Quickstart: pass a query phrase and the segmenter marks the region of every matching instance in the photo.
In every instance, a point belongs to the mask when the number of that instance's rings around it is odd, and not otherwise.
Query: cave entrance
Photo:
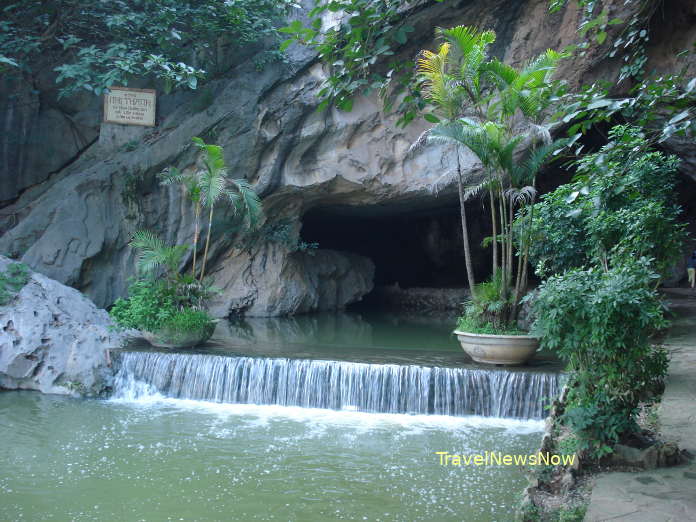
[[[369,206],[365,207],[320,207],[311,210],[304,215],[301,233],[302,240],[308,243],[319,243],[319,248],[357,253],[371,259],[375,265],[375,290],[364,299],[365,304],[384,304],[383,294],[384,288],[418,289],[422,300],[424,289],[431,289],[433,294],[439,295],[445,293],[444,289],[459,289],[458,294],[448,296],[459,310],[467,283],[461,231],[461,222],[457,200],[436,208],[421,208]],[[479,278],[488,276],[488,257],[480,246],[484,236],[491,233],[481,229],[481,219],[477,216],[484,210],[473,204],[467,213],[472,246],[475,272]],[[388,304],[399,307],[393,298]]]

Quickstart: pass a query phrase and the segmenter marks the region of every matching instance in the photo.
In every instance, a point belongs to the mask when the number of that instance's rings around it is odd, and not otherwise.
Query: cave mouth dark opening
[[[301,232],[302,240],[309,243],[319,243],[319,248],[353,252],[370,258],[375,264],[375,288],[398,284],[399,288],[462,288],[467,286],[462,241],[459,209],[456,203],[433,209],[411,210],[406,211],[389,209],[376,212],[369,207],[323,207],[314,209],[305,214]],[[473,231],[473,241],[481,241],[482,236],[476,224]],[[472,216],[474,223],[481,221]]]

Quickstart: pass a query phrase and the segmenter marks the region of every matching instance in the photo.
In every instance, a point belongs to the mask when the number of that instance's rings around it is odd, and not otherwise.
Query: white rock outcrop
[[[109,388],[113,376],[107,349],[120,346],[124,339],[124,335],[111,329],[112,324],[106,311],[98,308],[87,298],[76,290],[32,271],[29,281],[8,304],[0,307],[0,388],[36,390],[46,393],[81,395],[98,395]],[[0,272],[4,272],[13,261],[0,255]]]

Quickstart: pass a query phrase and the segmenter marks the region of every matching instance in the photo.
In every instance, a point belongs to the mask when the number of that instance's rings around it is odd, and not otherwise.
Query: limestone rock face
[[[97,395],[110,386],[112,374],[106,349],[118,347],[124,339],[123,334],[109,330],[111,322],[106,311],[99,309],[88,299],[76,290],[37,273],[32,273],[29,281],[9,304],[0,307],[0,388],[38,390],[45,393]],[[0,255],[0,271],[4,271],[11,261]]]
[[[459,163],[468,183],[476,183],[482,172],[474,155],[437,144],[411,151],[410,147],[431,124],[416,121],[404,129],[397,127],[395,115],[386,114],[378,97],[357,98],[352,112],[316,111],[319,90],[328,73],[308,50],[291,45],[286,62],[270,64],[260,73],[251,59],[236,64],[227,75],[204,86],[211,103],[200,104],[201,92],[178,92],[158,97],[157,126],[122,146],[96,139],[100,115],[96,97],[57,102],[46,85],[56,89],[52,78],[39,85],[41,96],[27,91],[24,113],[12,104],[0,106],[0,120],[7,124],[0,138],[0,252],[20,260],[42,274],[79,289],[99,306],[107,306],[126,293],[128,278],[134,274],[134,254],[126,245],[135,230],[152,229],[169,243],[189,243],[193,236],[193,212],[178,186],[160,187],[155,175],[169,165],[184,169],[193,166],[197,156],[190,139],[195,135],[224,147],[230,173],[248,179],[263,197],[267,222],[285,220],[293,224],[293,234],[298,237],[303,216],[313,208],[354,207],[368,215],[375,210],[398,207],[402,212],[435,210],[456,200],[456,168]],[[223,294],[216,312],[239,311],[257,315],[293,313],[343,306],[368,288],[368,262],[343,254],[317,251],[314,258],[268,243],[251,254],[240,249],[228,232],[233,221],[222,208],[217,210],[209,265]],[[577,27],[582,15],[572,8],[549,16],[547,0],[477,0],[468,2],[418,2],[404,15],[415,29],[399,59],[412,59],[421,48],[434,48],[433,28],[465,24],[494,29],[498,37],[491,51],[506,62],[519,65],[549,48],[560,49],[577,42]],[[601,49],[592,49],[585,55],[563,61],[558,75],[573,85],[593,80],[598,70],[617,69],[622,64],[603,61]],[[662,40],[651,39],[651,45],[669,48],[676,33],[667,32]],[[80,140],[68,140],[67,125],[78,124]],[[623,0],[614,0],[612,10],[623,9]]]
[[[210,309],[213,314],[220,317],[236,314],[261,317],[287,315],[316,311],[337,310],[358,301],[372,289],[375,266],[370,259],[356,254],[325,250],[313,250],[289,253],[286,249],[272,245],[265,245],[253,254],[232,255],[229,260],[220,263],[220,268],[214,275],[223,292]]]

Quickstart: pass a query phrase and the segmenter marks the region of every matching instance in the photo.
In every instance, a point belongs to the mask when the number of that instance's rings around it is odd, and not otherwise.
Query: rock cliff
[[[316,112],[318,89],[327,74],[320,63],[305,49],[290,47],[287,62],[269,65],[260,73],[249,59],[195,93],[185,92],[159,96],[157,127],[140,132],[128,141],[98,140],[100,105],[88,97],[61,102],[47,80],[42,83],[40,95],[19,89],[28,103],[21,106],[8,100],[0,111],[6,130],[0,149],[2,169],[0,199],[6,201],[0,211],[0,251],[61,282],[83,291],[100,306],[107,306],[126,291],[128,278],[134,274],[133,254],[126,244],[136,228],[156,229],[169,243],[190,241],[193,235],[193,215],[179,188],[159,186],[155,175],[167,166],[190,167],[196,160],[190,137],[199,136],[223,146],[231,172],[252,182],[264,199],[268,226],[281,221],[290,223],[291,241],[283,243],[262,238],[253,248],[241,249],[233,242],[231,217],[221,211],[215,224],[212,264],[216,285],[224,290],[215,313],[245,312],[264,316],[346,306],[371,289],[374,268],[368,260],[341,252],[317,250],[314,258],[297,248],[303,215],[316,208],[348,207],[367,216],[376,211],[434,211],[455,201],[455,150],[435,145],[412,152],[409,147],[429,125],[421,121],[401,130],[376,98],[359,98],[350,114],[333,110]],[[443,3],[423,0],[407,13],[415,35],[403,51],[404,58],[412,58],[420,47],[433,47],[433,28],[467,23],[496,30],[498,37],[493,52],[509,63],[518,64],[548,48],[561,49],[577,40],[578,13],[571,9],[548,16],[546,0],[450,1]],[[575,85],[622,64],[603,61],[591,53],[565,62],[559,74]],[[481,175],[476,158],[462,151],[460,161],[470,181]],[[694,28],[687,23],[678,35],[665,33],[652,44],[655,49],[668,47]],[[620,9],[624,2],[616,1],[613,10]]]

